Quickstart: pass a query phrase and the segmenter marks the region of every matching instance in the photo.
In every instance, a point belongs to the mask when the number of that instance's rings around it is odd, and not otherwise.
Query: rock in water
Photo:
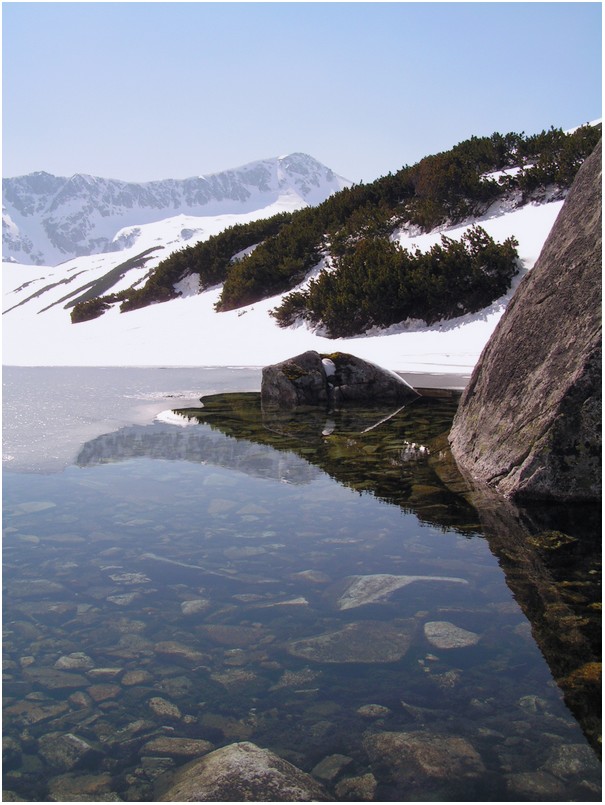
[[[388,574],[373,574],[369,575],[359,575],[347,577],[343,582],[347,585],[336,601],[336,607],[340,610],[347,610],[368,604],[384,602],[391,593],[415,582],[428,582],[469,584],[465,579],[454,577],[430,576],[399,576]]]
[[[292,408],[302,405],[308,405],[327,404],[328,398],[327,381],[324,367],[321,358],[317,352],[309,351],[279,363],[264,368],[262,373],[261,397],[263,405],[276,406],[284,408]]]
[[[374,364],[345,353],[334,353],[327,357],[311,350],[300,355],[264,368],[262,375],[261,395],[263,406],[276,406],[280,408],[292,408],[303,405],[339,405],[348,402],[406,403],[420,395],[398,375]]]
[[[578,173],[534,268],[520,285],[482,355],[461,400],[449,437],[456,462],[474,478],[510,498],[570,501],[587,501],[601,499],[601,307],[600,302],[602,231],[601,226],[601,142]]]
[[[321,785],[309,775],[268,750],[262,749],[250,742],[241,742],[228,745],[189,763],[177,771],[169,787],[159,801],[193,802],[198,801],[304,801],[328,801],[329,799]]]
[[[397,661],[405,655],[413,640],[416,624],[412,619],[389,624],[378,621],[364,621],[346,624],[343,628],[316,636],[292,641],[287,648],[289,653],[309,661],[324,663],[380,663]]]
[[[480,636],[473,632],[458,627],[451,623],[446,621],[434,621],[432,622],[427,622],[424,627],[425,636],[432,645],[439,649],[447,649],[462,648],[475,645],[479,642]]]
[[[425,794],[435,782],[446,780],[459,783],[481,775],[485,770],[481,757],[471,744],[462,736],[436,734],[428,731],[412,731],[403,733],[387,732],[367,735],[364,744],[376,776],[390,779],[409,791],[421,789]]]

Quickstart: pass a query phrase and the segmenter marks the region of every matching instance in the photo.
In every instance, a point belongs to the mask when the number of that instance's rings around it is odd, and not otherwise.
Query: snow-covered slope
[[[266,209],[291,210],[320,203],[333,193],[352,184],[308,155],[295,153],[286,156],[258,161],[224,172],[181,180],[165,180],[138,184],[77,174],[67,179],[40,172],[3,180],[3,260],[25,263],[55,265],[72,257],[122,249],[135,245],[143,227],[173,219],[173,235],[183,244],[196,242],[204,232],[204,218],[231,214],[240,216]],[[156,237],[164,233],[162,225]]]
[[[503,312],[510,294],[481,312],[427,327],[417,322],[391,328],[387,331],[352,339],[327,340],[303,326],[281,330],[267,312],[278,305],[280,296],[220,314],[213,310],[221,289],[217,288],[198,294],[186,289],[181,298],[122,314],[116,305],[98,319],[73,325],[65,305],[89,288],[111,284],[113,292],[133,285],[164,257],[171,246],[152,252],[138,261],[133,259],[145,249],[167,243],[192,225],[187,217],[176,217],[157,226],[141,226],[135,243],[122,251],[77,258],[55,268],[10,264],[4,264],[3,363],[10,365],[153,366],[263,366],[310,349],[327,352],[343,349],[397,371],[470,373]],[[478,221],[498,242],[515,235],[523,268],[520,276],[532,268],[563,202],[559,200],[519,207],[499,201]],[[401,230],[396,236],[403,246],[426,249],[439,240],[441,231],[418,236]],[[223,216],[205,220],[203,238],[239,220],[261,216],[251,212],[246,216]],[[461,226],[442,230],[448,237],[459,238],[467,227]]]

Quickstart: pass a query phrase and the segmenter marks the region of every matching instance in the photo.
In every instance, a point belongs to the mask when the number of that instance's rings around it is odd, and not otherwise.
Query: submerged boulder
[[[349,623],[337,630],[310,637],[291,641],[286,647],[290,654],[312,662],[325,663],[362,663],[367,664],[393,662],[400,660],[407,652],[412,642],[416,629],[416,622],[412,619],[395,621],[391,624],[378,621],[364,621]]]
[[[344,352],[322,355],[314,351],[309,351],[284,361],[264,368],[262,374],[261,398],[264,406],[276,406],[280,408],[292,408],[305,405],[337,406],[348,402],[403,403],[411,401],[420,395],[396,373]]]
[[[422,730],[407,732],[368,733],[364,740],[364,746],[371,762],[372,770],[377,777],[393,781],[408,792],[421,789],[425,794],[437,783],[446,781],[450,784],[460,784],[464,787],[464,781],[480,776],[486,771],[480,756],[473,746],[462,736],[439,734]]]
[[[374,603],[383,603],[391,593],[416,582],[458,583],[469,584],[465,579],[454,577],[430,576],[416,576],[384,574],[371,574],[369,575],[358,575],[347,577],[343,582],[346,586],[338,596],[336,602],[337,609],[346,610]]]
[[[322,786],[309,775],[267,749],[262,749],[250,742],[240,742],[225,746],[187,764],[177,771],[171,783],[159,801],[178,801],[182,802],[209,801],[237,802],[242,801],[329,801]]]
[[[601,499],[601,275],[602,261],[601,194],[601,142],[580,169],[533,270],[524,278],[481,356],[463,396],[450,433],[451,450],[460,467],[474,479],[488,485],[508,498],[570,501],[587,501]]]

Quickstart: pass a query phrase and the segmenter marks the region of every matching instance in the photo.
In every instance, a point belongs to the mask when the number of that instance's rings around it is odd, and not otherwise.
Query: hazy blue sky
[[[42,169],[65,177],[77,172],[136,181],[197,175],[234,167],[253,160],[298,151],[307,152],[350,180],[366,182],[475,135],[512,131],[534,133],[552,125],[566,128],[601,117],[601,3],[347,3],[176,3],[49,3],[3,2],[3,176],[14,176]]]

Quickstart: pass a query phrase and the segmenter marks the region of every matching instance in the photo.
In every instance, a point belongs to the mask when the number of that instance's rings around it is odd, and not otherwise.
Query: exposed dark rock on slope
[[[509,498],[571,501],[597,500],[601,494],[601,267],[602,245],[601,206],[602,148],[600,142],[579,172],[535,266],[519,288],[482,355],[463,396],[450,435],[451,450],[462,469]]]

